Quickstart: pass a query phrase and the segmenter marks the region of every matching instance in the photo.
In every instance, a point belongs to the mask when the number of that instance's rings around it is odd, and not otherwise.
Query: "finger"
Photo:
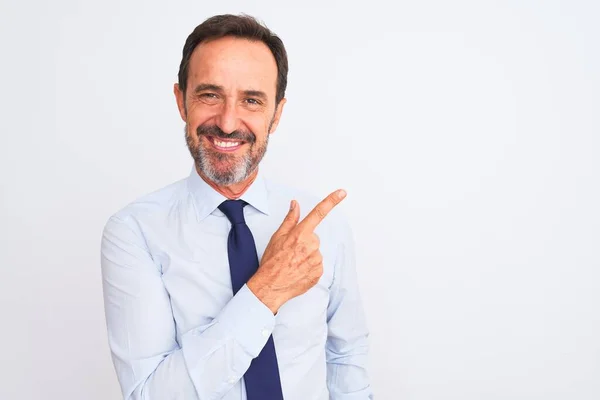
[[[323,274],[323,265],[322,263],[311,266],[311,269],[307,275],[311,283],[311,287],[318,283]]]
[[[323,263],[323,257],[320,251],[316,251],[309,256],[306,262],[311,266],[317,266]]]
[[[340,189],[335,191],[326,197],[326,198],[316,205],[314,209],[297,225],[298,229],[302,231],[313,231],[318,225],[328,214],[331,210],[345,198],[346,192]]]
[[[292,230],[293,228],[297,226],[300,214],[299,207],[298,203],[294,200],[292,200],[290,205],[290,209],[276,233],[281,234],[285,234]]]

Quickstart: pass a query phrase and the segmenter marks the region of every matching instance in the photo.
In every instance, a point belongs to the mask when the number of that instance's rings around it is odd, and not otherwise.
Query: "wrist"
[[[247,286],[252,293],[267,307],[268,307],[275,316],[283,303],[284,303],[279,296],[275,295],[274,291],[270,289],[267,285],[261,284],[260,279],[253,277],[247,282]]]

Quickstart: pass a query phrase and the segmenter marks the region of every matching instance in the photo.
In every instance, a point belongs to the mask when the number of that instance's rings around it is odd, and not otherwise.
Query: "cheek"
[[[198,124],[193,124],[190,120],[187,125],[186,132],[186,141],[190,144],[195,148],[199,146],[204,144],[205,140],[205,139],[199,137],[197,133]]]
[[[200,125],[203,124],[211,118],[213,113],[205,107],[196,103],[188,104],[187,115],[187,123],[195,129]]]
[[[264,117],[264,115],[260,115],[262,116],[257,116],[253,118],[248,118],[244,120],[246,127],[252,132],[253,132],[257,139],[257,142],[264,142],[268,133],[269,126],[271,120]]]

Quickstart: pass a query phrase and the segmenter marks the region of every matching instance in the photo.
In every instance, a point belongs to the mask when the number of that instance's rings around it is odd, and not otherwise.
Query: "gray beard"
[[[187,124],[185,125],[185,136],[188,149],[194,160],[197,169],[214,183],[220,186],[228,186],[242,182],[248,178],[257,168],[259,164],[266,152],[270,135],[267,135],[264,143],[260,143],[256,142],[252,144],[248,152],[241,156],[237,156],[230,154],[220,153],[215,150],[204,148],[199,141],[196,147],[192,142]],[[219,162],[228,162],[229,166],[224,170],[215,168],[213,160]]]

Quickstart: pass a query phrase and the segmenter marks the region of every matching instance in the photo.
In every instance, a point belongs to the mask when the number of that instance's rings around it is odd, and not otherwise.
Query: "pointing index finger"
[[[315,206],[311,211],[297,226],[297,228],[303,231],[313,231],[319,224],[329,213],[331,210],[345,198],[346,194],[344,190],[340,189],[333,192]]]

